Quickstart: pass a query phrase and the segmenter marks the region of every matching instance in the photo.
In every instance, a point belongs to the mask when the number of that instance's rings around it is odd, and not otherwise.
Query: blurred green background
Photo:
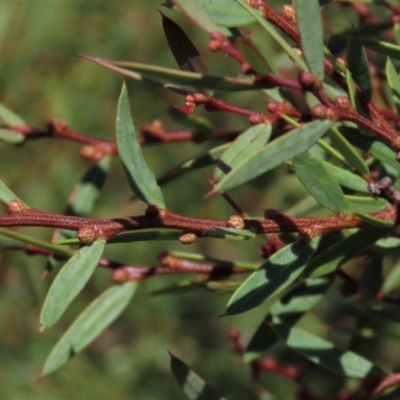
[[[226,335],[232,325],[241,327],[244,337],[248,338],[262,319],[263,310],[258,309],[237,317],[217,318],[223,312],[229,294],[199,291],[176,295],[151,296],[150,292],[181,279],[176,277],[151,278],[141,286],[132,303],[119,319],[90,346],[57,372],[37,383],[45,359],[57,340],[86,304],[111,284],[109,271],[98,269],[89,284],[55,327],[36,337],[40,309],[52,279],[40,281],[46,259],[17,253],[1,253],[0,278],[0,399],[184,399],[169,370],[167,348],[195,369],[230,399],[256,399],[255,388],[251,383],[249,368],[241,365],[241,359],[233,353]],[[115,74],[79,57],[80,53],[111,59],[128,60],[177,67],[162,32],[159,0],[3,0],[0,4],[0,102],[18,113],[31,125],[42,127],[49,118],[65,119],[73,129],[95,137],[113,139],[116,105],[122,80]],[[73,186],[91,165],[79,157],[79,144],[59,140],[37,140],[20,147],[0,144],[1,178],[29,205],[48,212],[62,213]],[[106,257],[135,265],[156,265],[159,251],[170,249],[198,252],[223,259],[259,262],[258,248],[264,242],[261,238],[255,241],[231,243],[215,240],[202,240],[187,249],[178,243],[155,242],[108,246]],[[251,182],[247,187],[232,191],[233,196],[242,207],[253,216],[261,215],[263,207],[283,209],[302,197],[304,191],[293,175],[285,174],[276,179],[282,170],[278,169]],[[208,218],[225,218],[234,213],[221,198],[202,199],[210,187],[198,170],[165,186],[164,193],[168,207],[179,214]],[[143,83],[127,81],[136,128],[155,119],[161,119],[168,130],[181,128],[170,116],[167,109],[174,104],[184,105],[181,97]],[[114,160],[100,200],[90,216],[95,219],[141,214],[144,208],[143,203],[130,201],[131,193],[125,181],[119,160]],[[218,143],[196,144],[151,145],[144,149],[146,159],[157,176],[186,159]],[[182,24],[207,60],[213,73],[239,74],[238,66],[221,54],[210,55],[207,49],[207,37],[190,26],[177,13],[174,18]],[[239,93],[230,97],[232,103],[263,111],[265,98],[251,93]],[[217,114],[209,116],[217,128],[242,129],[250,126],[245,119]],[[262,383],[293,390],[289,382],[275,376],[262,375]],[[48,230],[28,228],[18,230],[48,240],[53,232]],[[276,47],[271,44],[271,56]]]

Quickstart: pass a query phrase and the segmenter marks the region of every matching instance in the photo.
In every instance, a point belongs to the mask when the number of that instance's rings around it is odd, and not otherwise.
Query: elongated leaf
[[[296,18],[301,40],[301,45],[304,56],[310,71],[318,78],[322,80],[324,76],[324,67],[323,63],[324,55],[324,43],[322,23],[319,5],[319,0],[293,0],[296,12]]]
[[[4,183],[1,179],[0,181],[0,201],[7,204],[9,202],[14,200],[18,200],[21,201],[18,197],[18,196],[13,193]]]
[[[173,374],[178,384],[182,390],[190,400],[224,400],[224,398],[217,392],[195,372],[191,369],[181,360],[170,352],[169,351],[170,359],[170,367]]]
[[[346,212],[348,207],[343,193],[339,185],[322,162],[316,158],[309,155],[308,152],[304,152],[293,159],[292,162],[295,173],[310,194],[323,206],[333,211],[340,212]]]
[[[210,34],[217,31],[221,31],[219,27],[214,23],[206,11],[202,7],[200,2],[193,0],[170,0],[182,13],[190,22],[197,26],[204,31]]]
[[[304,272],[304,276],[314,278],[326,275],[337,269],[346,262],[359,254],[373,244],[379,239],[389,234],[391,230],[388,228],[378,228],[374,227],[372,228],[360,229],[355,233],[335,244],[315,257],[307,266]]]
[[[305,151],[315,143],[329,128],[333,124],[329,121],[315,121],[295,129],[271,142],[257,152],[252,154],[244,160],[226,175],[214,188],[215,192],[228,190],[241,184],[261,174],[270,170],[288,160]]]
[[[374,217],[368,214],[360,213],[355,214],[358,216],[364,221],[373,226],[375,226],[379,228],[385,228],[385,227],[389,228],[394,226],[395,222],[391,220],[385,220]]]
[[[259,124],[250,128],[244,132],[234,141],[231,144],[223,154],[220,159],[214,172],[214,180],[218,181],[238,165],[245,159],[250,156],[264,146],[265,146],[271,135],[271,125]]]
[[[339,348],[329,341],[321,337],[300,328],[292,326],[276,318],[273,326],[278,335],[285,341],[287,346],[299,353],[314,363],[318,364],[332,371],[345,376],[357,378],[364,378],[370,376],[380,376],[385,373],[382,369],[365,358],[351,351],[347,351]]]
[[[7,143],[14,144],[18,144],[24,142],[25,138],[23,134],[15,132],[11,132],[10,130],[0,128],[0,140]]]
[[[396,59],[400,59],[400,46],[395,45],[384,41],[380,41],[372,39],[361,37],[352,37],[352,40],[360,44],[377,52]]]
[[[230,299],[225,313],[230,315],[247,311],[257,306],[267,299],[288,287],[301,274],[317,247],[319,243],[320,238],[315,238],[309,242],[299,241],[286,246],[272,256],[254,272],[248,277]]]
[[[400,81],[399,76],[393,64],[389,58],[388,57],[386,64],[386,74],[389,86],[391,90],[392,98],[394,104],[396,108],[398,114],[400,115]]]
[[[370,193],[367,187],[368,186],[368,182],[359,176],[349,171],[339,167],[327,162],[323,162],[324,167],[325,167],[340,185],[355,191],[363,193]]]
[[[40,332],[53,326],[58,320],[66,309],[79,293],[86,284],[97,266],[105,247],[106,240],[99,240],[88,246],[81,248],[74,256],[70,258],[60,271],[53,282],[46,297],[40,316]]]
[[[161,13],[162,17],[162,22],[165,35],[170,49],[181,70],[186,71],[201,72],[199,73],[207,74],[208,70],[203,59],[196,48],[181,27],[172,20]]]
[[[85,348],[90,343],[115,320],[126,307],[135,293],[138,284],[129,282],[124,284],[112,287],[108,289],[98,297],[84,310],[63,335],[57,343],[47,358],[42,371],[42,376],[48,375],[56,370],[66,363],[70,358]]]
[[[124,76],[138,80],[138,77],[145,76],[149,76],[165,84],[171,83],[180,85],[191,86],[195,88],[235,91],[252,90],[259,90],[263,87],[253,80],[255,79],[245,78],[240,78],[223,76],[205,75],[201,73],[177,70],[175,69],[140,63],[118,61],[112,62],[107,60],[91,59],[99,64]],[[126,69],[121,67],[131,68],[133,71]]]
[[[351,128],[344,127],[339,129],[345,136],[349,141],[352,144],[357,147],[366,152],[372,153],[375,158],[389,165],[398,171],[400,171],[400,164],[396,160],[396,153],[387,145],[375,137],[368,137],[362,134],[359,129]]]
[[[208,14],[212,21],[221,26],[232,27],[238,27],[248,25],[254,22],[254,18],[250,15],[234,0],[196,0]]]
[[[129,183],[134,193],[144,202],[150,204],[154,204],[165,209],[165,205],[162,193],[153,174],[148,167],[144,159],[142,151],[136,137],[136,134],[130,110],[128,93],[125,84],[123,84],[119,100],[118,106],[116,126],[118,151],[128,178]]]
[[[362,90],[367,99],[370,100],[372,95],[372,83],[369,68],[369,63],[366,55],[365,50],[358,42],[352,39],[357,36],[353,36],[349,41],[348,47],[347,56],[348,67],[352,75],[353,80],[357,83]]]
[[[340,132],[336,127],[332,127],[327,133],[328,136],[334,146],[339,150],[342,155],[346,160],[350,166],[354,168],[364,175],[369,175],[369,169],[367,165],[363,159],[357,151]]]
[[[365,197],[367,196],[352,196],[349,195],[345,196],[347,203],[349,207],[349,211],[355,213],[365,213],[377,211],[381,210],[389,204],[385,199],[381,198],[376,198],[371,196]]]
[[[21,117],[6,107],[4,105],[0,104],[0,121],[4,123],[6,125],[10,127],[16,126],[19,125],[25,125],[26,123]]]

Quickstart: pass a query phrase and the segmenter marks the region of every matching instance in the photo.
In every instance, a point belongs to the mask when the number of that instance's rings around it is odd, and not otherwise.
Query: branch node
[[[8,214],[21,214],[27,211],[27,209],[24,205],[20,200],[13,200],[7,203],[7,210]]]
[[[227,222],[227,226],[228,228],[239,229],[241,230],[245,228],[245,223],[243,218],[239,215],[233,215],[231,216],[230,216]]]

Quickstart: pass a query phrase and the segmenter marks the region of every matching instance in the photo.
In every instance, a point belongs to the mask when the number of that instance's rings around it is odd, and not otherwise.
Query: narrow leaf
[[[164,32],[170,49],[175,59],[181,70],[186,71],[199,72],[204,74],[208,74],[208,70],[203,59],[198,51],[181,27],[172,20],[161,13]]]
[[[343,193],[339,185],[325,166],[323,162],[314,157],[310,156],[308,152],[304,152],[293,159],[292,162],[295,173],[307,190],[320,204],[329,209],[336,212],[346,212],[348,207]]]
[[[339,374],[360,379],[371,376],[380,376],[385,373],[382,369],[365,358],[351,351],[347,351],[335,346],[332,342],[298,327],[292,326],[276,318],[273,327],[279,336],[285,341],[287,346],[299,353],[311,361],[328,369]]]
[[[1,121],[6,125],[10,127],[16,126],[19,125],[25,125],[26,123],[22,118],[12,111],[6,107],[4,105],[0,104],[0,121]]]
[[[1,201],[6,204],[11,201],[16,200],[22,201],[4,184],[4,183],[1,179],[0,181],[0,201]]]
[[[400,261],[397,261],[385,278],[382,286],[380,290],[380,294],[386,295],[399,288],[400,288]]]
[[[245,240],[254,239],[257,235],[253,232],[249,230],[243,230],[231,228],[226,228],[218,227],[205,231],[205,234],[210,237],[223,239],[228,240]]]
[[[112,287],[108,289],[92,302],[77,318],[59,340],[47,358],[42,371],[42,376],[48,375],[56,370],[66,363],[70,358],[85,348],[90,343],[116,319],[127,306],[136,291],[137,284],[129,282],[124,284]]]
[[[66,309],[84,287],[90,278],[93,272],[97,266],[105,247],[106,240],[99,240],[88,246],[81,248],[74,256],[69,259],[57,275],[50,288],[43,305],[40,316],[40,332],[53,326],[58,320]]]
[[[392,99],[398,114],[399,116],[400,114],[400,82],[399,75],[396,70],[390,58],[388,58],[386,64],[386,74],[389,86],[391,90]]]
[[[301,45],[304,56],[310,71],[318,78],[322,80],[324,76],[324,67],[323,63],[324,55],[324,44],[322,22],[318,0],[293,0],[295,6],[297,23],[301,40]]]
[[[370,191],[368,189],[368,182],[361,177],[349,171],[339,167],[327,162],[323,162],[323,165],[340,185],[357,192],[366,193],[370,194]]]
[[[261,147],[265,146],[271,135],[271,125],[263,124],[259,124],[250,128],[241,134],[237,139],[233,141],[227,149],[222,155],[214,171],[214,180],[218,181],[238,165],[245,159],[258,151]]]
[[[369,169],[367,165],[363,159],[357,151],[340,132],[336,127],[332,127],[327,133],[327,135],[331,141],[334,146],[339,150],[342,155],[346,160],[350,166],[354,168],[363,175],[369,175]]]
[[[308,264],[304,272],[304,277],[312,277],[314,278],[326,275],[334,271],[346,262],[359,254],[373,244],[379,239],[389,234],[391,230],[387,228],[378,228],[374,227],[359,230],[355,233],[340,241],[318,255]]]
[[[170,352],[169,351],[170,359],[170,367],[173,374],[178,384],[182,390],[190,400],[224,400],[224,398],[217,392],[195,372],[191,369],[181,360]]]
[[[129,183],[134,193],[144,202],[150,204],[154,204],[165,209],[165,205],[162,193],[153,174],[148,167],[144,159],[141,148],[137,140],[136,133],[130,110],[128,93],[125,84],[123,84],[119,100],[118,107],[116,125],[117,139],[117,143],[120,157],[127,175]]]
[[[347,57],[348,67],[352,75],[353,80],[357,83],[362,90],[367,99],[370,100],[372,95],[372,84],[369,67],[369,63],[366,55],[365,50],[358,42],[352,39],[357,36],[352,36],[348,44]]]
[[[214,188],[214,192],[228,190],[241,184],[263,173],[268,171],[302,153],[310,147],[321,137],[322,137],[332,124],[330,121],[315,121],[294,129],[288,133],[269,143],[258,151],[245,159],[225,176]]]
[[[365,213],[377,211],[381,210],[389,204],[386,200],[382,198],[378,198],[370,196],[353,196],[347,195],[345,196],[349,209],[349,211],[355,213]]]
[[[384,220],[376,218],[368,214],[360,213],[355,214],[359,217],[364,221],[373,226],[375,226],[379,228],[385,228],[385,227],[389,228],[394,226],[395,222],[391,220]]]
[[[17,132],[13,132],[9,130],[0,128],[0,140],[7,143],[14,144],[18,144],[24,142],[25,138],[23,134]]]
[[[230,315],[247,311],[257,306],[267,299],[286,288],[297,279],[304,269],[318,246],[320,238],[315,238],[309,242],[299,241],[286,246],[272,256],[254,272],[248,277],[230,299],[227,306],[226,313]]]
[[[360,44],[377,52],[396,59],[400,59],[400,46],[395,45],[384,41],[380,41],[372,39],[361,37],[352,37],[352,40],[357,42]]]

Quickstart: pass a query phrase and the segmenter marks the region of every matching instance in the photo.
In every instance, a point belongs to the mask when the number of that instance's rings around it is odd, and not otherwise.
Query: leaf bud
[[[312,116],[317,119],[327,119],[328,115],[328,108],[325,106],[321,104],[314,106],[312,110]]]
[[[230,216],[227,222],[227,226],[228,228],[239,229],[244,229],[245,227],[245,223],[243,218],[239,215],[233,215],[231,216]]]
[[[192,244],[196,241],[197,237],[198,236],[194,233],[182,233],[179,238],[180,243],[184,245],[188,245]]]
[[[350,101],[349,101],[348,97],[344,96],[338,96],[334,99],[334,103],[338,108],[345,109],[350,109],[351,107]]]
[[[18,214],[22,213],[26,211],[26,208],[23,203],[19,200],[13,200],[7,203],[7,210],[8,214]]]
[[[281,10],[282,15],[286,18],[285,19],[292,23],[296,24],[296,13],[295,8],[291,5],[283,5],[282,9]]]
[[[79,229],[77,236],[80,242],[85,245],[93,243],[96,240],[97,236],[95,231],[92,227],[88,226],[84,226]]]
[[[308,72],[302,72],[299,77],[299,81],[303,88],[309,90],[317,89],[321,87],[321,83],[312,73]]]

